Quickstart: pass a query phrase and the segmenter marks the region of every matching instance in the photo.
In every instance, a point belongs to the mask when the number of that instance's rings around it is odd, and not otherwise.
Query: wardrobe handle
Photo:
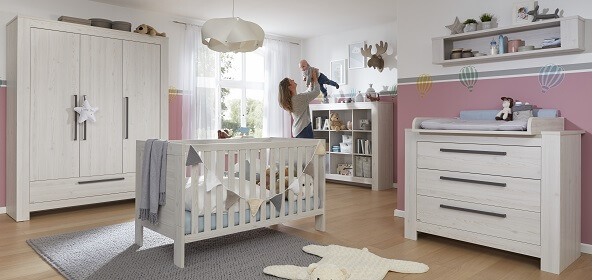
[[[120,181],[125,179],[124,177],[120,177],[118,178],[101,179],[97,180],[81,181],[78,182],[78,184],[87,184],[96,183],[107,182],[116,181]]]
[[[440,176],[440,178],[441,180],[452,181],[468,183],[472,183],[477,184],[495,186],[501,187],[505,187],[508,185],[505,183],[501,183],[485,181],[477,180],[466,179],[460,178],[448,177],[444,176]]]
[[[493,212],[484,211],[471,209],[458,207],[441,204],[440,203],[440,208],[455,210],[465,212],[473,213],[491,216],[505,218],[508,216],[506,214],[502,214]]]
[[[85,121],[84,120],[83,128],[84,126],[83,139],[81,140],[87,140],[87,121],[89,120]],[[83,101],[86,101],[86,95],[83,96]]]
[[[75,110],[74,113],[74,126],[75,130],[74,137],[74,141],[77,141],[78,139],[77,134],[78,136],[78,114]],[[74,95],[74,107],[77,107],[78,105],[78,95]]]
[[[504,156],[508,154],[506,152],[486,151],[472,150],[452,149],[447,149],[441,148],[440,150],[441,152],[456,153],[476,154],[491,155],[500,155]]]
[[[129,139],[129,97],[125,97],[125,138],[123,139]]]

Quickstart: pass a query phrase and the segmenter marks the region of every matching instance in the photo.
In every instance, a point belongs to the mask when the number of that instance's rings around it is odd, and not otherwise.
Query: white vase
[[[477,24],[475,23],[469,23],[471,24],[466,24],[464,28],[464,32],[469,32],[478,30],[477,29]]]
[[[482,22],[481,24],[482,30],[489,29],[492,27],[491,21],[487,21],[489,22]]]

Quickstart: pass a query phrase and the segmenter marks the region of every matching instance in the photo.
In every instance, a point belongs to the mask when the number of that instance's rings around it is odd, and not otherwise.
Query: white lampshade
[[[212,50],[219,52],[251,52],[262,46],[265,35],[263,29],[255,23],[243,20],[237,17],[232,17],[230,18],[221,18],[211,19],[205,22],[201,30],[202,36],[202,43],[207,46]]]

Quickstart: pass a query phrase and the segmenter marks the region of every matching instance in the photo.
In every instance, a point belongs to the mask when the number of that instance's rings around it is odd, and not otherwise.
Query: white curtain
[[[278,99],[278,90],[279,82],[286,77],[290,77],[290,68],[298,67],[295,65],[291,65],[291,48],[290,43],[276,40],[265,39],[263,47],[264,51],[265,77],[264,92],[265,96],[264,109],[263,132],[263,137],[291,137],[291,117],[289,113],[285,111],[279,106]]]
[[[216,138],[215,132],[217,129],[217,118],[215,102],[215,94],[208,94],[208,92],[203,86],[203,82],[199,72],[198,61],[200,54],[204,47],[201,41],[201,28],[195,25],[186,24],[182,44],[182,53],[180,57],[181,60],[179,64],[181,68],[179,73],[181,80],[181,87],[183,91],[183,139],[211,139]]]

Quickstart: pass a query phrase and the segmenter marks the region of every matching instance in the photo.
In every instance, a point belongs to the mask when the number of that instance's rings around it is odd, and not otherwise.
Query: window
[[[257,137],[262,137],[263,122],[264,86],[264,56],[258,52],[242,53],[216,53],[204,47],[200,52],[197,64],[199,76],[198,87],[214,90],[217,94],[216,107],[217,117],[217,128],[229,128],[237,135],[237,130],[241,127],[246,127],[251,129],[250,135]]]

